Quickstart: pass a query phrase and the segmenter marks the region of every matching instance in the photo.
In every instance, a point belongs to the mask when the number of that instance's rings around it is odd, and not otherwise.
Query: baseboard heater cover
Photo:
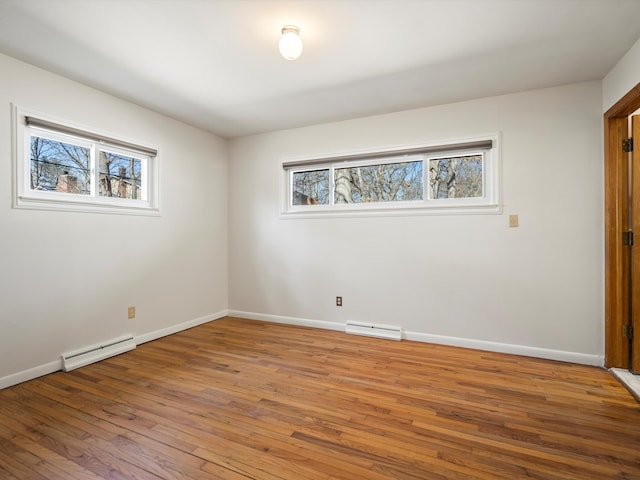
[[[125,336],[120,338],[117,338],[101,344],[75,351],[62,354],[62,367],[65,372],[114,356],[137,348],[133,336]]]
[[[345,332],[351,334],[363,335],[387,339],[398,340],[398,341],[402,340],[402,328],[399,326],[379,324],[374,324],[362,322],[348,321],[346,324]]]

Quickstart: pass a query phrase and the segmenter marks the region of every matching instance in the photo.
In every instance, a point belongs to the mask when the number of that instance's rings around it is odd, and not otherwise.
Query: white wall
[[[0,54],[0,134],[0,388],[58,368],[60,354],[126,334],[132,334],[143,340],[224,314],[227,304],[226,210],[227,142],[213,135]],[[97,129],[139,140],[159,147],[161,167],[161,217],[20,210],[11,208],[11,102]],[[137,306],[137,319],[127,320],[128,305]]]
[[[606,76],[603,80],[603,111],[605,112],[640,82],[640,39],[635,44]]]
[[[602,83],[592,82],[397,113],[235,139],[230,142],[229,185],[229,312],[248,317],[342,329],[344,321],[353,320],[402,325],[410,338],[456,344],[602,365],[603,347],[603,268]],[[285,158],[476,136],[496,132],[502,132],[503,215],[467,215],[308,219],[280,219],[279,212],[281,160]],[[508,228],[508,214],[520,215],[520,228]],[[344,296],[344,307],[335,307],[335,295]]]
[[[0,54],[0,163],[0,388],[59,368],[59,354],[129,333],[144,341],[225,314],[229,306],[234,314],[340,329],[348,319],[403,325],[410,338],[599,364],[603,354],[602,83],[593,82],[234,139],[228,152],[226,140]],[[502,132],[503,215],[421,216],[282,220],[279,214],[281,159],[293,157],[457,138]],[[161,218],[22,210],[11,209],[11,107],[11,103],[161,147]],[[507,214],[520,214],[520,228],[509,229]],[[127,306],[136,305],[138,319],[126,320]],[[334,306],[336,294],[345,297],[342,309]]]

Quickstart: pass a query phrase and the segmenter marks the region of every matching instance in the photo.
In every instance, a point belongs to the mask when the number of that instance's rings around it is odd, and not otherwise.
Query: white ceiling
[[[602,79],[640,36],[640,0],[327,0],[305,1],[233,0],[109,0],[0,0],[0,51],[7,54],[226,137],[230,137],[427,106],[589,80]],[[299,25],[305,48],[301,58],[293,62],[280,58],[277,45],[282,25]]]

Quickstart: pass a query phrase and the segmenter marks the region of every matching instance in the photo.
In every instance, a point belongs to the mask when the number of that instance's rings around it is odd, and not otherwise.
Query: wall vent
[[[120,338],[114,339],[104,343],[72,352],[62,354],[62,369],[67,372],[74,369],[132,350],[136,348],[136,344],[132,336],[126,336]]]
[[[366,323],[364,322],[348,321],[345,329],[346,333],[369,336],[387,339],[398,340],[402,340],[402,329],[400,326]]]

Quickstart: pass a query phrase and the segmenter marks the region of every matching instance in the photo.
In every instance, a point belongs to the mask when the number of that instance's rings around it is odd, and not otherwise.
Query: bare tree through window
[[[288,206],[311,207],[291,209],[291,213],[318,212],[323,216],[334,212],[341,215],[351,211],[376,212],[383,210],[401,212],[426,210],[439,211],[473,208],[473,212],[486,211],[497,211],[499,204],[499,173],[497,165],[499,159],[493,149],[494,141],[485,140],[445,146],[450,148],[425,147],[425,152],[413,147],[403,154],[393,151],[394,155],[373,151],[371,155],[358,153],[350,157],[345,155],[322,159],[313,164],[310,160],[283,162],[289,183]],[[321,205],[337,208],[317,208]]]
[[[329,198],[330,194],[329,183],[330,173],[328,169],[315,170],[296,172],[293,175],[293,186],[292,205],[325,205],[329,204]]]
[[[391,163],[335,169],[335,203],[399,202],[404,201],[423,200],[423,183],[422,179],[423,161],[413,161],[411,162]]]
[[[466,198],[483,197],[483,155],[472,155],[431,159],[429,161],[429,191],[431,199]]]
[[[89,194],[91,173],[90,166],[90,149],[85,147],[37,136],[30,136],[30,185],[32,190],[54,191],[59,190],[61,182],[66,185],[73,184],[73,193],[84,194]],[[71,177],[75,180],[70,181]]]
[[[100,196],[115,197],[133,199],[140,199],[141,188],[141,168],[142,160],[130,157],[104,151],[100,152],[99,192]]]

